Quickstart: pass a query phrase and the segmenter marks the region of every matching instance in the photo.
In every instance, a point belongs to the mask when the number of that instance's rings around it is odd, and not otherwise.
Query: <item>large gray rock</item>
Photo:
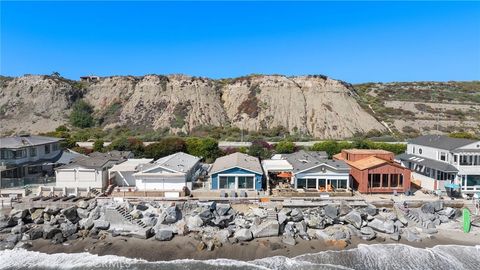
[[[297,222],[298,222],[304,219],[304,216],[301,210],[296,208],[294,209],[290,212],[290,217],[292,221]]]
[[[266,220],[259,225],[257,226],[253,226],[251,229],[253,236],[253,237],[258,238],[265,237],[278,236],[279,234],[279,223],[275,220]]]
[[[214,216],[210,209],[207,209],[203,211],[198,214],[198,215],[202,220],[205,224],[206,223],[213,219],[214,217]]]
[[[132,210],[130,213],[130,215],[131,215],[133,219],[141,219],[143,216],[142,212],[139,210],[135,209],[136,210]]]
[[[139,203],[135,208],[138,210],[142,211],[146,211],[149,207],[143,203]]]
[[[157,218],[155,217],[144,217],[142,220],[145,225],[151,227],[155,226],[157,223]]]
[[[56,215],[60,212],[60,208],[59,208],[56,206],[49,206],[44,209],[44,213],[47,213],[49,215]]]
[[[325,227],[325,222],[324,218],[318,215],[309,215],[309,216],[305,218],[306,223],[309,228],[320,229],[326,228]]]
[[[60,230],[61,230],[64,237],[66,238],[74,234],[78,231],[78,225],[70,222],[67,222],[60,224]]]
[[[31,212],[31,219],[34,220],[38,219],[39,218],[43,217],[43,210],[45,209],[39,208],[32,210]]]
[[[2,216],[1,218],[0,216],[0,230],[5,228],[12,227],[18,224],[16,220],[15,220],[10,217],[6,216]]]
[[[249,229],[245,229],[244,228],[237,230],[234,234],[234,238],[235,238],[239,241],[249,241],[253,239],[253,235],[251,230]]]
[[[287,222],[287,223],[284,227],[283,231],[283,235],[288,235],[295,236],[295,222],[291,221],[293,222]]]
[[[288,217],[287,214],[281,211],[277,214],[277,219],[279,223],[279,224],[283,224],[287,221]]]
[[[338,218],[338,208],[336,206],[332,205],[328,205],[324,207],[325,213],[326,216],[332,219],[334,219]]]
[[[383,221],[380,220],[375,218],[375,219],[371,220],[373,221],[368,222],[368,226],[375,230],[376,231],[385,233],[386,231],[385,225]]]
[[[10,245],[14,244],[13,245],[11,248],[21,240],[22,236],[19,234],[11,234],[7,236],[4,241]]]
[[[84,200],[79,200],[81,201],[78,201],[76,205],[78,207],[76,208],[87,209],[89,206],[89,202],[88,202]]]
[[[108,230],[110,226],[110,223],[108,221],[104,220],[96,220],[95,219],[93,228],[100,230]]]
[[[252,211],[253,214],[258,217],[262,219],[267,217],[268,215],[268,214],[267,210],[266,210],[262,208],[253,208]]]
[[[79,220],[78,224],[81,229],[84,229],[89,230],[93,228],[94,224],[94,220],[90,218],[86,218]]]
[[[214,239],[223,244],[227,243],[228,242],[228,238],[231,236],[231,232],[227,229],[222,229],[215,233],[214,238]]]
[[[438,214],[445,216],[450,219],[451,217],[452,219],[455,215],[455,209],[454,209],[450,207],[446,207],[445,209],[439,211]]]
[[[421,208],[421,211],[424,213],[434,214],[435,212],[435,203],[433,202],[427,202],[423,204]]]
[[[161,241],[168,241],[172,239],[173,237],[173,231],[171,230],[166,229],[162,229],[158,231],[157,231],[155,235],[155,239]]]
[[[29,212],[27,209],[12,209],[10,212],[10,217],[16,221],[20,220],[25,219]]]
[[[299,222],[295,222],[294,225],[295,231],[300,235],[305,235],[307,230],[307,225],[305,221],[301,221]]]
[[[183,220],[181,220],[176,223],[175,224],[175,229],[177,234],[183,236],[188,234],[189,233],[189,229],[186,222]]]
[[[101,208],[100,206],[96,206],[95,208],[91,210],[88,217],[92,219],[92,220],[96,220],[100,218],[101,216]]]
[[[29,239],[31,240],[35,240],[43,237],[43,228],[39,227],[34,227],[36,228],[33,228],[28,231]]]
[[[344,216],[351,212],[354,209],[344,201],[342,200],[340,204],[339,211],[339,216]]]
[[[54,226],[49,225],[45,225],[43,228],[43,238],[46,239],[51,239],[58,233],[62,233],[62,231],[58,228]]]
[[[86,209],[82,208],[77,208],[77,213],[78,217],[82,219],[84,218],[88,218],[90,212]]]
[[[371,216],[372,216],[372,217],[377,215],[378,214],[378,210],[377,207],[371,204],[368,204],[366,208],[365,209],[366,213]]]
[[[375,232],[372,228],[368,227],[362,227],[360,230],[361,234],[366,235],[376,234],[375,233]]]
[[[390,220],[388,220],[384,222],[385,233],[392,234],[396,231],[395,230],[394,221]]]
[[[26,227],[23,223],[19,223],[19,224],[13,227],[11,231],[11,233],[16,234],[21,234],[25,232],[26,231]]]
[[[230,210],[231,210],[231,205],[229,204],[222,204],[218,203],[217,205],[216,203],[216,213],[220,216],[228,215]]]
[[[165,224],[172,224],[176,222],[181,218],[181,214],[179,210],[176,205],[175,205],[168,207],[163,214],[164,216],[162,223]]]
[[[362,226],[362,221],[363,223],[362,217],[360,213],[356,211],[352,211],[346,215],[344,219],[346,219],[344,220],[355,227],[355,228],[360,229]]]
[[[77,214],[77,210],[76,206],[71,206],[71,207],[63,209],[61,212],[65,217],[67,219],[70,221],[75,222],[78,216]]]
[[[198,215],[194,215],[196,216],[188,216],[185,218],[188,228],[193,231],[198,231],[201,226],[203,226],[204,222],[202,218]]]

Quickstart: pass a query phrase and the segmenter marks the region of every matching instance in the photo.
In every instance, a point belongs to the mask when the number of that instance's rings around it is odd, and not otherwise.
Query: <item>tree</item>
[[[207,161],[212,161],[219,156],[220,150],[218,147],[218,143],[215,139],[211,138],[188,138],[186,141],[186,145],[187,153],[199,157],[203,157]]]
[[[475,140],[478,139],[474,134],[467,132],[453,132],[455,133],[450,133],[448,136],[452,138],[456,138],[471,139]]]
[[[104,141],[102,139],[98,139],[94,142],[93,147],[93,151],[102,152],[104,148]]]
[[[52,72],[51,76],[54,77],[61,77],[60,73],[55,71],[53,72]]]
[[[280,141],[275,147],[275,151],[282,154],[293,153],[295,150],[295,145],[293,142],[284,140],[285,141]]]
[[[131,151],[134,153],[135,157],[140,157],[144,155],[144,149],[143,142],[137,138],[131,137],[126,138],[128,137],[123,136],[112,141],[112,142],[108,147],[109,150],[127,151]]]
[[[72,111],[70,115],[70,121],[73,126],[81,128],[87,128],[93,126],[94,122],[93,115],[92,117],[93,110],[92,106],[85,101],[83,100],[78,100],[73,106]]]
[[[180,138],[172,137],[168,137],[170,138],[165,138],[156,143],[151,144],[145,147],[144,153],[146,157],[153,158],[157,159],[178,152],[186,152],[186,144],[184,140]]]
[[[257,141],[253,141],[251,146],[249,147],[248,154],[256,157],[263,158],[269,158],[271,155],[272,146],[266,142],[261,140],[255,140]]]

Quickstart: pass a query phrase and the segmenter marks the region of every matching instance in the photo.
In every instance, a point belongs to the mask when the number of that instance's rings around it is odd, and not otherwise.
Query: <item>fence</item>
[[[42,186],[55,184],[56,180],[55,177],[24,177],[22,178],[0,178],[0,188],[7,188],[18,187],[33,186],[42,185]]]

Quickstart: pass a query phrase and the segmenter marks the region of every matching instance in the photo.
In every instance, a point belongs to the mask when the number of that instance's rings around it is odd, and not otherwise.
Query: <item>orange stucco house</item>
[[[350,175],[353,181],[353,187],[362,193],[392,193],[396,192],[401,193],[408,191],[410,189],[411,181],[411,172],[409,169],[402,166],[394,161],[394,154],[391,152],[383,150],[359,149],[344,149],[342,152],[334,156],[334,159],[346,161],[350,168]]]

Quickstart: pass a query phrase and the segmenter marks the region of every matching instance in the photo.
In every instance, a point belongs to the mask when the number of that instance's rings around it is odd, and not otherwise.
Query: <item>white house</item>
[[[129,159],[121,163],[115,165],[110,169],[108,171],[109,179],[113,179],[115,184],[120,187],[135,187],[136,183],[133,174],[138,172],[142,170],[144,166],[148,166],[147,164],[151,163],[154,160],[152,159],[141,158],[143,159]]]
[[[412,176],[414,181],[421,182],[421,187],[430,190],[445,190],[445,184],[460,184],[462,193],[472,194],[480,191],[480,141],[467,139],[451,138],[447,136],[433,135],[427,135],[413,139],[408,142],[406,153],[397,156],[396,158],[405,166],[412,170]]]
[[[180,152],[161,158],[151,164],[145,164],[142,170],[134,174],[136,189],[140,191],[182,191],[186,186],[190,191],[192,188],[192,181],[200,167],[200,158],[181,152]]]
[[[59,167],[55,169],[56,173],[56,187],[71,189],[76,188],[86,189],[93,188],[101,190],[105,189],[109,184],[108,169],[109,169],[116,164],[123,162],[127,156],[131,156],[131,152],[111,151],[113,152],[102,153],[94,152],[89,155],[75,159],[70,163]]]
[[[294,167],[292,171],[293,175],[292,184],[297,189],[315,190],[332,192],[337,191],[346,191],[350,189],[350,168],[347,163],[341,160],[335,160],[327,159],[326,153],[311,151],[304,151],[302,150],[294,153],[281,155]]]

